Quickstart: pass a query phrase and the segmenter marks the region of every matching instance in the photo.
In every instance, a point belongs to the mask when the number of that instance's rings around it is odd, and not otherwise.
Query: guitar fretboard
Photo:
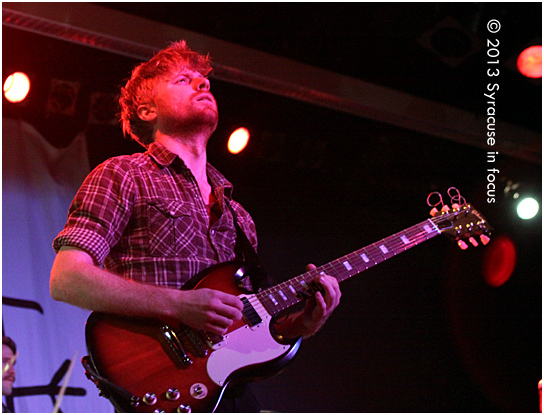
[[[434,218],[427,220],[381,240],[298,276],[270,288],[260,291],[256,296],[270,315],[277,315],[282,311],[304,300],[315,293],[320,287],[314,283],[317,276],[324,274],[332,276],[341,282],[368,269],[429,239],[440,234],[440,230]]]

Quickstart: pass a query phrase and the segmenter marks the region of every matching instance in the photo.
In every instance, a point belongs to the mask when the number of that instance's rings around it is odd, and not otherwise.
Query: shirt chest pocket
[[[198,240],[196,240],[198,233],[193,219],[187,206],[175,201],[151,200],[147,206],[147,229],[149,240],[149,248],[152,256],[168,257],[179,256],[194,256],[197,252]]]

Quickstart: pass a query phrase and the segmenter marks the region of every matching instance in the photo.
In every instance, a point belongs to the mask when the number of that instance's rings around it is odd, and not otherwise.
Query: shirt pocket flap
[[[149,205],[153,206],[160,211],[166,216],[174,218],[178,218],[184,216],[190,216],[190,210],[185,204],[178,201],[167,201],[159,199],[153,199],[149,201]]]

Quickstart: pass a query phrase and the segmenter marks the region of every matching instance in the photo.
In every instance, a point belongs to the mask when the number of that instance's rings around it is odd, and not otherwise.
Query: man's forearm
[[[87,254],[81,251],[72,249],[63,249],[58,254],[52,267],[50,286],[50,291],[52,298],[78,307],[90,310],[132,316],[137,316],[159,318],[172,318],[168,305],[176,293],[175,290],[166,288],[148,285],[125,279],[96,266]]]

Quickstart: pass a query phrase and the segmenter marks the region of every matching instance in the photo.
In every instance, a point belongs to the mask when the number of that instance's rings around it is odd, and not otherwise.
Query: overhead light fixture
[[[508,70],[519,73],[525,77],[527,81],[537,85],[541,85],[542,75],[542,40],[539,35],[523,45],[519,45],[514,52],[509,55],[503,64]]]
[[[526,197],[521,199],[517,205],[516,211],[518,215],[521,219],[528,220],[534,218],[538,213],[539,209],[539,205],[538,201],[531,197]]]
[[[243,127],[240,127],[233,131],[230,136],[227,145],[228,149],[231,154],[238,154],[244,150],[249,142],[250,136],[249,130]]]
[[[529,78],[537,79],[538,78],[542,78],[542,45],[533,45],[523,50],[519,55],[517,61],[517,68],[521,74]]]
[[[15,72],[8,76],[5,81],[3,86],[4,96],[9,102],[14,103],[19,103],[25,100],[28,95],[30,90],[31,84],[29,77],[23,72]]]
[[[510,199],[514,201],[515,210],[519,218],[525,220],[529,220],[535,217],[538,213],[540,208],[539,203],[533,192],[530,191],[529,187],[520,182],[515,182],[507,178],[504,190],[504,195],[506,199]]]

